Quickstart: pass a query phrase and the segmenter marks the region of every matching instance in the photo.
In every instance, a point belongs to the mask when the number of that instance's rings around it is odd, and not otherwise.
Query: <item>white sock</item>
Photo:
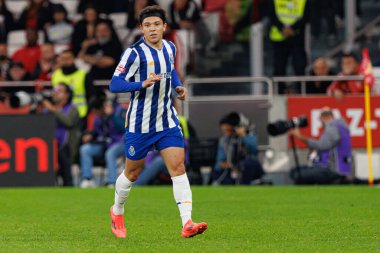
[[[125,176],[124,171],[119,175],[119,176],[116,182],[115,189],[115,198],[113,207],[113,211],[115,215],[125,214],[124,213],[124,204],[126,200],[133,185],[133,182],[129,181],[127,177]]]
[[[173,184],[173,189],[174,197],[179,209],[181,218],[182,220],[182,225],[184,226],[189,219],[191,219],[192,204],[192,193],[190,187],[189,181],[186,173],[184,174],[179,176],[173,177],[171,177]]]

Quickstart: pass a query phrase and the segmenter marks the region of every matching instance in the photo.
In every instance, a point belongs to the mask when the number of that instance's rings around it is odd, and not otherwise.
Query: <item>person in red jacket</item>
[[[335,81],[328,87],[327,92],[329,95],[333,95],[335,98],[340,99],[346,94],[360,94],[364,93],[364,81],[356,81],[352,80],[350,81]],[[342,56],[341,61],[341,66],[342,70],[339,74],[340,76],[359,75],[360,73],[360,64],[359,60],[355,54],[351,53],[347,53]]]
[[[26,38],[27,44],[23,47],[15,52],[12,58],[13,61],[22,63],[29,74],[32,74],[35,69],[38,62],[40,58],[40,45],[38,45],[38,31],[33,29],[27,29],[26,32]]]

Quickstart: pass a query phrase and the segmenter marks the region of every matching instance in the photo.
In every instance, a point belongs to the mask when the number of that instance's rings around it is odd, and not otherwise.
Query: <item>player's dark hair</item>
[[[139,23],[142,24],[143,20],[148,17],[158,17],[162,19],[163,23],[166,23],[166,12],[160,6],[156,5],[151,5],[153,6],[148,6],[146,7],[140,12],[139,17]]]

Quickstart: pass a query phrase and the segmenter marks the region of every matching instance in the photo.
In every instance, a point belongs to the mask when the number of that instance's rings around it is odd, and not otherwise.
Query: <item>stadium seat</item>
[[[111,13],[109,16],[109,20],[110,18],[113,22],[113,26],[116,28],[122,28],[126,27],[127,19],[127,14],[125,13]]]
[[[8,10],[14,15],[15,19],[18,19],[22,12],[27,6],[28,5],[28,1],[26,0],[16,0],[18,1],[12,0],[7,0],[6,3]]]
[[[123,44],[125,43],[123,43],[129,33],[129,29],[125,28],[116,28],[116,33],[119,39],[122,43]]]

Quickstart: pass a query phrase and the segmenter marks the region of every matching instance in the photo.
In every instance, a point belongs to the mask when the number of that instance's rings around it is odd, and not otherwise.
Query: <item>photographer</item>
[[[59,83],[53,90],[53,103],[46,99],[41,102],[46,111],[54,114],[56,121],[55,137],[58,142],[58,148],[59,146],[58,155],[59,169],[57,175],[62,176],[64,186],[72,186],[71,164],[75,161],[75,155],[76,157],[79,141],[79,114],[75,106],[73,106],[71,102],[73,95],[73,93],[69,86],[63,83]]]
[[[257,159],[257,140],[255,135],[248,131],[249,123],[247,119],[241,114],[233,112],[222,118],[220,122],[220,127],[223,135],[219,140],[216,162],[212,175],[213,183],[214,185],[225,184],[236,184],[240,183],[245,184],[250,184],[254,180],[259,179],[265,174],[260,164]]]
[[[351,161],[352,159],[351,144],[349,129],[344,120],[340,119],[335,119],[332,110],[326,107],[321,110],[320,119],[324,127],[324,131],[318,140],[313,140],[302,135],[297,128],[296,128],[289,133],[291,134],[305,143],[312,150],[316,151],[317,155],[315,159],[312,160],[311,166],[302,166],[298,169],[293,169],[290,175],[296,184],[328,184],[344,182],[346,178],[351,172]]]

